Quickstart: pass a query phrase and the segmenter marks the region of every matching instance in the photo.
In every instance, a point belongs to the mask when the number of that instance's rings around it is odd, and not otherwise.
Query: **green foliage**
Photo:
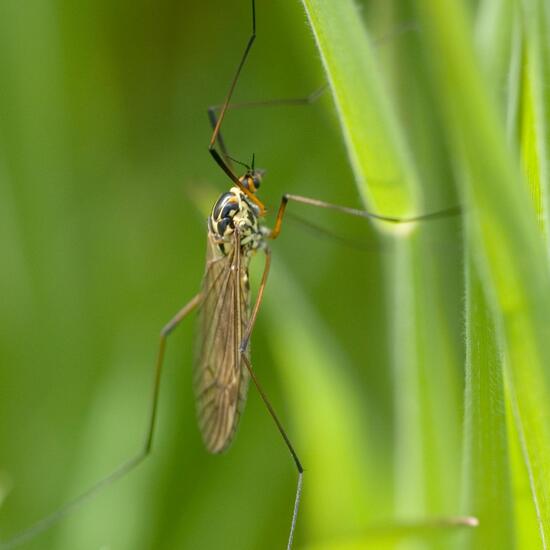
[[[548,26],[550,14],[546,4],[535,2],[483,2],[470,12],[458,5],[428,0],[417,2],[416,16],[420,25],[425,59],[430,69],[429,81],[443,128],[433,139],[444,139],[448,147],[449,160],[463,208],[468,282],[466,286],[466,384],[463,487],[465,512],[479,517],[480,527],[461,542],[465,548],[514,548],[514,528],[521,532],[522,548],[543,548],[548,537],[550,443],[549,374],[550,280],[544,239],[539,227],[546,228],[547,147],[547,95],[545,77],[548,73]],[[341,54],[339,35],[326,30],[341,25],[341,31],[349,27],[337,13],[354,11],[351,3],[330,4],[313,0],[304,0],[331,81],[337,104],[345,94],[340,87],[355,95],[355,101],[369,102],[370,97],[353,87],[361,84],[357,74],[341,75],[349,63]],[[505,399],[508,403],[525,468],[516,468],[518,478],[527,474],[539,532],[533,532],[529,514],[514,514],[516,491],[527,484],[512,478],[508,457]],[[400,246],[404,257],[399,275],[390,277],[402,304],[416,304],[423,294],[424,280],[411,276],[432,258],[414,254],[415,244],[411,241]],[[427,379],[419,380],[422,339],[418,335],[402,360],[417,411],[434,403]],[[409,510],[436,511],[443,503],[431,499],[430,482],[427,477],[407,491]],[[433,437],[433,417],[419,415],[408,428],[420,442]],[[415,317],[415,331],[420,333],[419,324],[426,321],[436,337],[434,319],[426,316],[425,303]],[[349,135],[359,120],[340,109],[341,122]],[[394,347],[401,347],[406,339],[406,330],[394,331]],[[372,74],[365,74],[363,84],[377,90]],[[428,464],[437,449],[431,449],[416,469]],[[404,400],[396,382],[396,406],[399,411]],[[394,327],[404,315],[415,312],[405,307],[395,317]],[[360,185],[377,169],[370,162],[369,172],[361,174]],[[475,21],[479,22],[477,53],[474,38]],[[530,201],[526,179],[530,180],[534,204]],[[440,484],[442,472],[429,468]],[[360,51],[359,38],[348,50]],[[369,150],[352,143],[359,155]],[[448,504],[457,496],[446,492]],[[386,149],[392,145],[380,139],[379,143]],[[375,124],[372,139],[380,138]],[[411,367],[417,353],[417,368]],[[405,445],[413,446],[404,434]],[[373,194],[378,186],[374,177]],[[396,453],[400,442],[397,432]]]
[[[312,0],[277,2],[257,1],[258,38],[235,94],[237,102],[305,96],[328,79],[330,92],[312,106],[229,111],[223,135],[233,156],[269,169],[259,194],[273,214],[284,191],[389,215],[412,216],[461,204],[461,216],[406,224],[375,223],[292,203],[288,209],[347,241],[325,237],[289,219],[273,247],[273,268],[252,343],[253,364],[306,468],[295,547],[315,549],[544,549],[550,536],[550,275],[548,271],[548,186],[550,150],[550,9],[544,0],[481,0],[472,2]],[[197,291],[203,271],[206,211],[230,182],[209,157],[206,106],[222,101],[250,29],[249,0],[196,2],[69,2],[62,0],[5,1],[0,7],[0,370],[0,540],[20,530],[92,485],[139,448],[147,420],[150,383],[160,327]],[[156,548],[282,548],[287,540],[296,475],[291,459],[253,387],[234,445],[222,456],[206,455],[195,424],[192,389],[193,321],[187,319],[169,343],[154,452],[146,464],[25,545],[28,549]],[[258,279],[261,261],[255,261],[252,280]]]

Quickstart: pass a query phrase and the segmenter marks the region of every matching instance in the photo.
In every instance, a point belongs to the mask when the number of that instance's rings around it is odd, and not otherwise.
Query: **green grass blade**
[[[468,533],[463,540],[463,547],[484,549],[493,545],[499,548],[515,548],[515,524],[508,445],[502,354],[499,345],[494,320],[488,305],[476,266],[467,258],[466,265],[466,342],[467,348],[465,406],[465,448],[464,509],[478,517],[480,521],[479,528]],[[497,90],[502,116],[508,116],[509,141],[515,141],[514,131],[517,125],[517,110],[519,90],[519,35],[516,9],[512,2],[498,2],[487,0],[481,4],[476,23],[476,41],[485,72]]]
[[[448,322],[438,305],[441,288],[428,250],[420,235],[400,235],[399,226],[394,241],[385,243],[391,250],[385,265],[387,276],[387,301],[389,312],[389,344],[393,359],[395,422],[395,448],[396,512],[406,517],[418,518],[428,514],[456,513],[458,507],[457,498],[460,431],[458,415],[458,355],[448,335]],[[372,53],[371,47],[361,20],[352,2],[324,2],[317,0],[303,0],[333,94],[359,191],[373,211],[403,215],[417,211],[421,193],[417,173],[405,143],[404,133],[397,124]]]
[[[550,92],[548,88],[548,80],[550,76],[550,47],[548,43],[550,28],[550,10],[547,4],[536,0],[523,0],[523,19],[525,30],[525,47],[520,114],[521,125],[519,135],[524,171],[529,184],[539,224],[548,238],[549,205],[548,190],[550,171]]]
[[[514,521],[515,525],[516,547],[521,548],[541,550],[545,548],[540,532],[537,501],[533,498],[532,481],[532,470],[531,465],[525,444],[525,435],[521,429],[521,424],[518,420],[518,409],[515,396],[510,394],[510,388],[508,388],[507,408],[509,453],[512,473],[513,489]]]
[[[465,458],[466,462],[465,481],[465,510],[479,518],[480,525],[477,529],[469,532],[464,548],[482,550],[492,547],[504,550],[515,548],[514,533],[514,517],[509,466],[502,357],[497,344],[496,329],[484,295],[484,291],[474,266],[468,263],[466,327],[467,333],[467,370],[465,408]]]
[[[506,144],[505,125],[495,108],[494,96],[477,63],[468,26],[468,18],[461,4],[445,4],[431,0],[420,0],[419,5],[442,103],[447,114],[449,137],[455,148],[462,173],[468,176],[461,179],[463,197],[469,206],[467,218],[471,251],[498,325],[502,327],[502,344],[510,369],[510,380],[515,392],[528,456],[532,469],[532,488],[539,506],[541,536],[547,539],[550,531],[550,466],[547,459],[550,454],[550,350],[547,344],[550,333],[550,281],[547,262],[539,260],[546,256],[531,204],[521,176],[518,159]]]
[[[403,141],[391,111],[381,82],[371,46],[357,9],[352,1],[326,2],[318,0],[304,0],[304,5],[318,46],[338,112],[343,133],[359,191],[364,201],[374,212],[388,215],[405,216],[416,211],[419,192],[417,179],[407,155]]]

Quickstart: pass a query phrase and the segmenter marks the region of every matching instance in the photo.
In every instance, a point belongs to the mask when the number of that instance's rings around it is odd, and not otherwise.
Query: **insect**
[[[263,172],[255,167],[254,156],[240,176],[235,171],[234,166],[244,164],[230,158],[220,131],[226,114],[231,107],[232,96],[256,36],[256,21],[255,4],[252,0],[252,31],[221,109],[209,109],[213,130],[209,146],[210,154],[232,183],[232,187],[216,201],[208,221],[206,268],[201,291],[180,310],[177,314],[162,330],[154,377],[152,411],[149,419],[143,449],[85,493],[71,501],[24,532],[3,544],[1,548],[14,548],[50,526],[109,483],[126,475],[146,459],[152,449],[157,413],[161,377],[167,339],[180,322],[194,310],[199,310],[200,333],[195,363],[195,384],[200,429],[206,448],[215,454],[226,449],[232,441],[243,408],[250,379],[256,387],[292,456],[297,472],[297,484],[287,546],[292,546],[299,508],[303,478],[303,467],[296,451],[252,368],[249,345],[268,279],[270,260],[269,242],[277,238],[281,231],[287,204],[293,202],[335,210],[360,217],[373,218],[390,222],[411,221],[430,217],[422,216],[407,220],[376,215],[359,210],[338,206],[314,199],[288,194],[283,196],[272,230],[261,224],[266,210],[257,193],[262,182]],[[264,254],[265,265],[255,303],[251,304],[248,277],[248,264],[257,253]]]

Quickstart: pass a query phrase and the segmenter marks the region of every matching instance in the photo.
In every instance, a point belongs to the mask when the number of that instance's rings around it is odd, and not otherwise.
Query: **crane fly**
[[[434,219],[456,214],[459,209],[453,208],[408,218],[385,216],[293,194],[283,194],[272,230],[261,224],[267,210],[257,195],[265,171],[255,168],[254,154],[250,165],[234,159],[228,153],[220,130],[228,109],[266,105],[296,105],[312,103],[322,92],[324,87],[305,98],[231,104],[232,95],[256,37],[256,19],[255,0],[251,0],[252,30],[222,106],[209,107],[208,114],[213,130],[208,149],[214,160],[234,184],[217,199],[208,218],[206,264],[201,290],[161,330],[157,359],[155,363],[150,415],[146,426],[144,443],[139,451],[86,491],[21,532],[0,543],[0,550],[7,550],[18,547],[47,529],[107,485],[131,472],[150,455],[154,437],[166,343],[169,336],[185,317],[198,308],[198,333],[194,369],[194,382],[199,429],[206,449],[214,454],[224,452],[233,440],[251,379],[294,460],[298,476],[287,544],[288,550],[292,547],[301,497],[304,469],[296,451],[252,367],[249,344],[268,278],[271,254],[268,243],[279,236],[288,202],[295,202],[316,207],[335,210],[349,215],[392,223],[410,222]],[[264,254],[264,268],[254,305],[250,300],[249,265],[252,257],[259,252]],[[237,175],[233,164],[245,167],[244,174]]]

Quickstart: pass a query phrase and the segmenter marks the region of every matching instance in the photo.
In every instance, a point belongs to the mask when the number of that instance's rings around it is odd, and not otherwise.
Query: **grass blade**
[[[458,354],[447,334],[449,327],[434,298],[441,290],[435,268],[421,235],[406,234],[401,227],[385,228],[393,231],[392,242],[386,243],[392,251],[385,266],[387,277],[387,302],[390,313],[389,344],[393,359],[394,382],[396,511],[405,517],[417,518],[427,514],[453,513],[457,511],[458,465],[460,439],[456,374],[458,370]],[[419,211],[421,192],[419,179],[392,109],[360,17],[351,1],[331,2],[303,0],[333,94],[359,191],[366,204],[372,211],[405,215]]]
[[[495,326],[484,295],[484,291],[474,266],[468,263],[466,328],[467,332],[467,371],[465,405],[465,454],[466,466],[464,491],[466,491],[465,510],[479,518],[480,526],[466,535],[464,548],[483,550],[492,546],[505,550],[515,548],[514,533],[514,514],[512,500],[505,407],[503,368]]]
[[[550,469],[547,459],[550,454],[550,371],[550,350],[547,345],[550,334],[550,280],[547,261],[539,261],[546,255],[531,203],[520,170],[518,158],[506,143],[505,124],[495,108],[494,94],[476,59],[467,13],[460,4],[445,5],[431,0],[420,0],[419,4],[442,105],[447,115],[449,138],[455,149],[464,176],[460,180],[464,200],[469,205],[467,217],[469,246],[498,326],[502,328],[502,345],[509,368],[511,385],[517,397],[518,413],[525,439],[525,450],[532,467],[533,491],[540,508],[539,513],[541,537],[548,540],[550,525]]]

